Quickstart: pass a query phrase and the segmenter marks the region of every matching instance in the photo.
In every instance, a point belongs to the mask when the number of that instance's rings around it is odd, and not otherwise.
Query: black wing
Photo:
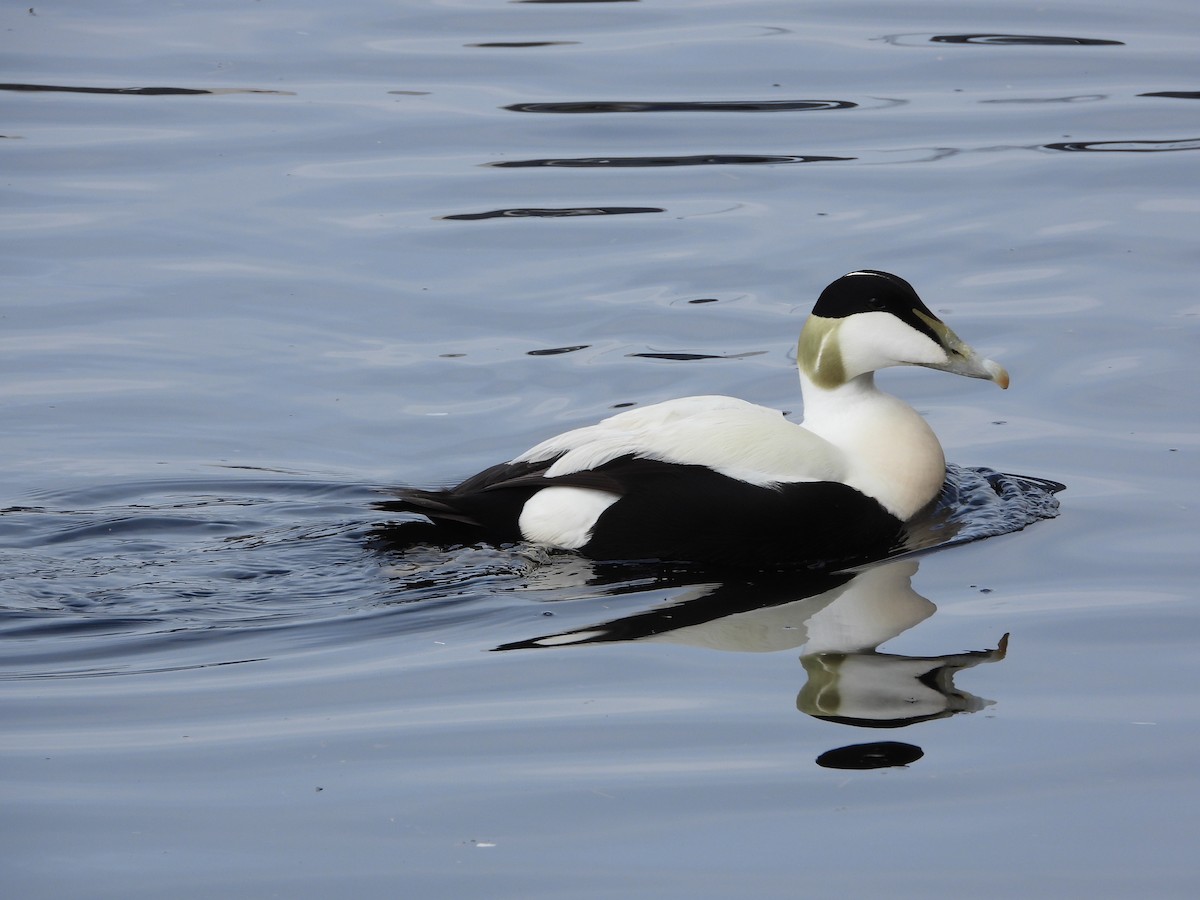
[[[621,497],[601,515],[582,554],[598,560],[657,560],[763,568],[843,565],[881,558],[894,550],[901,537],[901,523],[874,500],[846,486],[830,482],[807,482],[765,487],[747,483],[701,466],[677,464],[625,455],[595,469],[549,478],[544,475],[555,459],[534,463],[503,463],[488,469],[445,491],[402,490],[395,499],[378,504],[384,510],[420,513],[433,521],[435,528],[411,529],[413,541],[462,543],[483,540],[501,543],[523,540],[517,523],[523,506],[536,491],[556,485],[606,490]]]

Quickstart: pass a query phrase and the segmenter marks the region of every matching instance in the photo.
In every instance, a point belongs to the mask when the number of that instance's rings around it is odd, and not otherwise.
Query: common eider
[[[911,406],[875,386],[875,370],[912,364],[990,381],[1006,389],[1010,379],[1002,366],[977,354],[924,304],[908,282],[885,271],[861,270],[842,276],[823,290],[801,332],[797,356],[804,407],[803,421],[791,422],[782,412],[726,396],[693,396],[633,409],[551,438],[446,490],[402,489],[381,508],[426,516],[424,540],[456,543],[525,541],[602,560],[646,560],[768,568],[823,565],[885,556],[896,549],[905,523],[938,497],[946,473],[943,449],[931,428]]]

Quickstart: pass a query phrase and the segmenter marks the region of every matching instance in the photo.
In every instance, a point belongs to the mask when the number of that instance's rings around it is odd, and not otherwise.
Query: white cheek
[[[525,504],[519,518],[519,526],[525,540],[563,549],[578,549],[586,545],[601,514],[620,498],[615,493],[574,487],[550,487],[537,492]]]
[[[902,364],[937,365],[946,363],[948,358],[944,349],[927,336],[888,313],[880,312],[868,312],[849,317],[843,322],[838,334],[843,359],[848,376]]]

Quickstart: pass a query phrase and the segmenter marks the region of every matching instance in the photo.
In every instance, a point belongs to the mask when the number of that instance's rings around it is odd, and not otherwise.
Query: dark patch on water
[[[1157,92],[1148,92],[1139,94],[1136,96],[1147,97],[1156,97],[1180,99],[1200,99],[1200,91],[1159,91]]]
[[[469,44],[465,44],[464,47],[477,48],[528,48],[552,46],[561,46],[578,44],[578,41],[515,41],[513,42],[486,42]]]
[[[627,357],[674,361],[694,361],[714,359],[741,359],[764,355],[768,351],[750,351],[734,354],[713,354],[690,352],[660,351],[646,351],[626,354]]]
[[[476,213],[449,214],[440,218],[447,220],[480,220],[498,218],[549,218],[656,213],[666,212],[664,208],[650,207],[581,207],[579,208],[508,208]]]
[[[1171,152],[1200,149],[1200,137],[1191,139],[1161,140],[1096,141],[1066,142],[1051,143],[1044,145],[1046,149],[1071,152],[1134,152],[1138,153],[1159,152]]]
[[[920,47],[931,43],[940,44],[1005,47],[1016,46],[1022,47],[1105,46],[1124,46],[1124,42],[1119,40],[1030,34],[974,33],[952,34],[902,33],[883,36],[877,39],[897,46]]]
[[[886,741],[852,745],[827,751],[819,756],[816,761],[819,766],[833,769],[864,770],[889,767],[906,766],[921,759],[925,753],[918,746],[900,742]]]
[[[533,102],[508,105],[503,109],[518,112],[568,114],[667,112],[769,112],[829,110],[857,108],[858,104],[850,101],[836,100],[766,100],[762,101],[586,101],[564,102]]]
[[[150,87],[122,88],[87,86],[69,86],[34,84],[9,83],[0,85],[0,90],[23,92],[56,92],[102,94],[159,96],[170,95],[205,95],[242,93],[257,94],[294,95],[293,92],[287,91],[260,89],[236,89],[232,88],[206,89],[171,87]]]
[[[544,356],[559,355],[574,352],[588,348],[591,345],[573,345],[564,347],[540,349],[538,350],[527,351],[527,355],[532,356]]]
[[[617,157],[553,158],[504,161],[487,163],[489,167],[506,168],[556,167],[565,168],[613,168],[668,167],[721,165],[771,165],[854,160],[854,157],[805,155],[703,154],[684,156]]]
[[[712,359],[719,359],[726,358],[721,355],[717,354],[691,353],[685,352],[641,352],[626,354],[630,357],[644,358],[673,361],[692,361]]]
[[[1090,46],[1124,46],[1124,42],[1115,40],[1058,36],[1002,34],[965,34],[935,35],[928,38],[933,43],[1005,45],[1036,46],[1060,46],[1067,45]]]

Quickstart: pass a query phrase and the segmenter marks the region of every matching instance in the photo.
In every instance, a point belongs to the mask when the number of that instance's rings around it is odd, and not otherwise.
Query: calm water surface
[[[223,2],[171,6],[120,3],[4,9],[0,336],[0,821],[5,893],[14,897],[326,897],[688,897],[850,895],[1192,896],[1200,716],[1194,549],[1200,493],[1196,234],[1200,225],[1200,15],[1183,3],[1036,4],[681,2]],[[1013,372],[1012,390],[911,370],[883,376],[931,420],[954,462],[1064,481],[1061,516],[1022,531],[845,576],[703,578],[681,572],[600,568],[518,547],[391,555],[373,543],[381,487],[450,482],[618,407],[720,392],[801,413],[791,348],[816,293],[838,274],[865,266],[900,273],[973,344]]]

